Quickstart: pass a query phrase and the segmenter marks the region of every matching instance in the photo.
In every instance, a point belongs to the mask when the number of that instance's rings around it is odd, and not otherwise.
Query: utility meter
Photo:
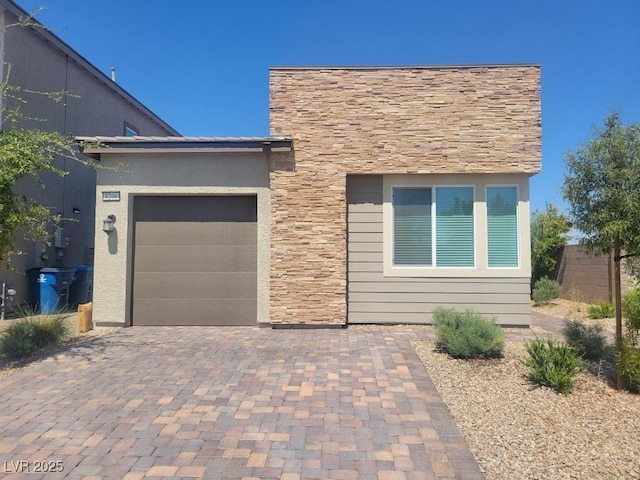
[[[66,228],[62,228],[58,227],[60,228],[56,228],[54,235],[54,247],[63,249],[68,248],[70,241],[68,230]]]

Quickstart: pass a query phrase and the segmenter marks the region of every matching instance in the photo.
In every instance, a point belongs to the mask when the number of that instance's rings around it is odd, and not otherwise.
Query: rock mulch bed
[[[591,319],[588,315],[588,310],[589,304],[578,302],[573,302],[569,300],[559,298],[552,300],[549,304],[538,307],[533,307],[534,310],[544,314],[568,320],[578,320],[587,325],[599,325],[603,327],[603,330],[611,335],[615,335],[615,330],[616,326],[614,317],[602,319]]]
[[[520,362],[527,355],[522,342],[508,342],[503,359],[462,361],[434,351],[434,343],[428,342],[415,342],[414,346],[444,401],[448,406],[487,479],[569,479],[573,478],[626,479],[640,479],[640,396],[617,391],[610,386],[604,374],[598,375],[598,365],[593,365],[593,372],[580,375],[573,393],[564,396],[547,388],[534,386],[526,377],[526,369]]]

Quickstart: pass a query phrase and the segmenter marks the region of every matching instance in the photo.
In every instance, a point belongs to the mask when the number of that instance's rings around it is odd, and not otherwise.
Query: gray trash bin
[[[69,304],[73,306],[88,303],[92,301],[93,273],[93,267],[85,265],[75,265],[72,267],[75,271],[75,278],[69,289]]]

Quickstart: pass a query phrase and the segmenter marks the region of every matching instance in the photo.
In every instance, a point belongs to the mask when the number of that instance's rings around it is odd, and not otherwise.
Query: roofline
[[[13,14],[18,17],[24,16],[32,18],[33,23],[39,27],[28,26],[29,29],[37,36],[68,57],[106,86],[108,88],[114,91],[158,125],[176,135],[180,133],[138,100],[94,65],[51,31],[50,29],[40,22],[29,13],[10,0],[0,0],[0,5]]]
[[[506,64],[463,64],[419,65],[399,65],[395,66],[391,65],[347,65],[341,66],[337,65],[325,66],[270,66],[268,70],[399,70],[422,69],[426,70],[433,69],[461,69],[484,68],[534,67],[540,68],[542,64],[536,63],[510,63]]]
[[[189,152],[194,153],[264,151],[289,152],[293,150],[293,138],[288,136],[250,137],[125,137],[120,136],[112,137],[94,136],[96,137],[79,137],[75,138],[84,154],[99,161],[102,154],[138,153],[162,153],[169,150],[173,153],[180,152]]]

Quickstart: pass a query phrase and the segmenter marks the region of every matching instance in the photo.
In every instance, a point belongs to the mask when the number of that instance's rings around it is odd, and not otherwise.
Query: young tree
[[[534,211],[532,215],[531,228],[531,237],[532,273],[531,284],[534,285],[540,278],[545,277],[552,278],[556,269],[558,252],[561,247],[566,244],[569,238],[568,234],[572,227],[570,220],[564,215],[559,210],[555,205],[547,203],[544,211]]]
[[[68,173],[56,166],[55,159],[64,156],[91,166],[92,162],[81,157],[72,138],[62,133],[23,127],[37,122],[45,122],[46,119],[33,118],[24,113],[23,107],[28,103],[30,98],[43,97],[53,102],[61,103],[74,96],[65,91],[36,91],[11,82],[11,65],[6,65],[7,76],[0,81],[0,94],[2,98],[0,133],[0,267],[11,267],[11,258],[16,254],[15,247],[17,235],[21,233],[26,240],[49,240],[49,227],[59,220],[48,208],[21,194],[14,188],[19,181],[30,180],[44,187],[40,176],[47,171],[62,176]],[[20,18],[17,22],[4,28],[46,28],[34,20],[35,11],[32,15]]]
[[[629,254],[640,253],[640,125],[623,125],[618,112],[614,111],[605,120],[604,129],[595,129],[588,143],[582,146],[575,151],[566,153],[567,172],[563,184],[563,194],[570,206],[570,214],[576,228],[585,234],[581,242],[594,253],[607,253],[613,249],[615,264],[616,344],[618,351],[622,345],[622,335],[620,270],[621,250],[623,249]],[[618,387],[621,387],[620,375],[618,375]]]
[[[85,162],[77,157],[77,150],[71,138],[58,132],[49,132],[32,129],[14,129],[16,130],[0,131],[0,266],[11,267],[11,257],[18,252],[13,249],[19,232],[27,239],[49,241],[48,227],[58,220],[47,208],[13,189],[17,182],[23,179],[29,179],[43,186],[39,176],[44,172],[51,172],[65,177],[66,172],[56,167],[54,161],[57,156],[64,155]]]

